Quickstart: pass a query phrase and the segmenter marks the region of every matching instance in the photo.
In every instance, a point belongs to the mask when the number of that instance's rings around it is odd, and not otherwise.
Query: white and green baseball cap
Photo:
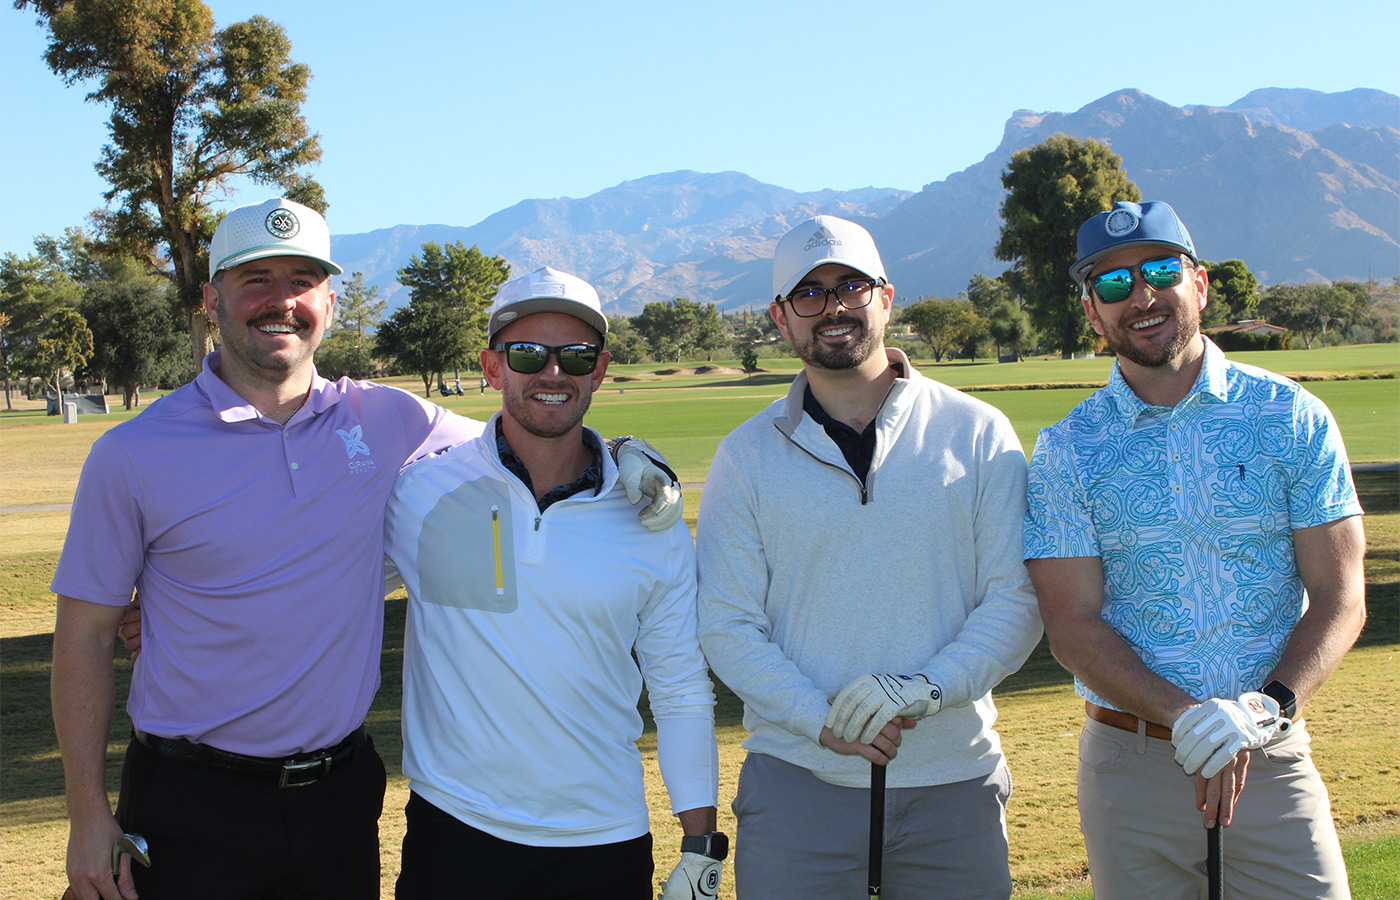
[[[315,260],[331,275],[340,275],[344,271],[330,259],[330,239],[328,227],[323,217],[313,209],[285,198],[275,198],[261,203],[242,206],[231,210],[217,227],[210,246],[209,276],[211,281],[222,270],[229,269],[253,260],[278,256],[303,256]]]

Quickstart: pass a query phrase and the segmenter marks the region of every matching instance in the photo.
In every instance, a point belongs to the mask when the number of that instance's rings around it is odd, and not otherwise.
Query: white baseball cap
[[[871,235],[860,225],[835,216],[819,215],[797,225],[780,240],[774,255],[773,282],[775,299],[782,299],[813,270],[824,264],[840,264],[852,268],[873,279],[887,280],[882,261]]]
[[[232,268],[253,260],[277,256],[303,256],[315,260],[331,275],[342,275],[343,269],[330,260],[330,238],[327,224],[322,216],[311,208],[284,198],[275,198],[261,203],[242,206],[231,210],[218,225],[210,245],[209,275],[211,282],[219,271]]]
[[[571,274],[545,266],[510,281],[500,288],[491,305],[488,327],[488,343],[494,342],[497,332],[518,318],[536,313],[549,312],[563,313],[579,319],[594,328],[605,339],[609,328],[597,292],[589,283]]]

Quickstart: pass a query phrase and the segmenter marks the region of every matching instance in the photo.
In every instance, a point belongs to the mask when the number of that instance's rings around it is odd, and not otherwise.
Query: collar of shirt
[[[220,378],[217,373],[221,359],[221,351],[213,351],[204,358],[201,371],[196,379],[196,383],[217,416],[225,422],[234,422],[256,420],[262,417],[262,413],[246,399]],[[292,418],[296,418],[304,413],[314,415],[322,412],[339,402],[340,394],[336,384],[320,376],[313,368],[312,382],[309,395],[303,406]]]
[[[584,429],[582,433],[584,442],[592,454],[592,463],[578,478],[569,484],[555,487],[537,500],[538,508],[541,513],[554,503],[592,488],[596,497],[601,490],[603,482],[602,446],[588,429]],[[511,447],[503,432],[501,422],[498,416],[495,431],[497,451],[503,465],[523,483],[525,487],[533,493],[533,484],[529,472]]]
[[[1228,402],[1228,380],[1225,355],[1213,342],[1203,336],[1204,354],[1201,370],[1191,389],[1177,407],[1185,407],[1195,395],[1213,398],[1221,402]],[[1146,411],[1158,408],[1150,406],[1140,399],[1123,378],[1119,361],[1115,359],[1107,388],[1115,401],[1115,407],[1127,424],[1131,425]]]

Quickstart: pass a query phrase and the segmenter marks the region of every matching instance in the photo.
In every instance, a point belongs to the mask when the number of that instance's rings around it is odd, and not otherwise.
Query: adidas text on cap
[[[1157,245],[1183,252],[1194,261],[1199,263],[1192,240],[1186,228],[1170,205],[1161,201],[1150,201],[1141,203],[1118,201],[1108,210],[1092,217],[1079,228],[1077,239],[1078,259],[1069,271],[1076,282],[1082,285],[1096,264],[1105,257],[1121,249],[1138,246]]]
[[[344,271],[330,259],[330,240],[328,227],[323,217],[313,209],[284,198],[276,198],[256,204],[241,206],[230,211],[218,225],[210,245],[209,277],[211,281],[222,270],[229,269],[253,260],[278,256],[301,256],[313,259],[331,275],[340,275]]]
[[[820,215],[800,223],[780,240],[774,255],[773,283],[775,299],[782,300],[812,271],[824,264],[841,264],[856,270],[873,279],[887,280],[882,261],[871,235],[860,225],[835,216]]]
[[[537,313],[554,312],[569,315],[579,319],[595,329],[604,340],[609,328],[597,292],[591,285],[576,276],[545,266],[506,283],[500,288],[491,305],[488,327],[488,344],[494,343],[496,335],[505,326],[522,317]]]

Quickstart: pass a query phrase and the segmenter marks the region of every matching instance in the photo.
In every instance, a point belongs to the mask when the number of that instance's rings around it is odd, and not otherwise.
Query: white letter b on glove
[[[723,862],[698,853],[683,852],[677,865],[665,883],[657,900],[711,900],[717,896],[722,876]]]
[[[1257,692],[1246,692],[1238,700],[1210,699],[1182,714],[1172,727],[1172,743],[1175,748],[1175,759],[1189,775],[1198,773],[1205,778],[1212,778],[1226,767],[1240,750],[1258,749],[1292,724],[1282,717],[1278,703],[1272,698]]]

